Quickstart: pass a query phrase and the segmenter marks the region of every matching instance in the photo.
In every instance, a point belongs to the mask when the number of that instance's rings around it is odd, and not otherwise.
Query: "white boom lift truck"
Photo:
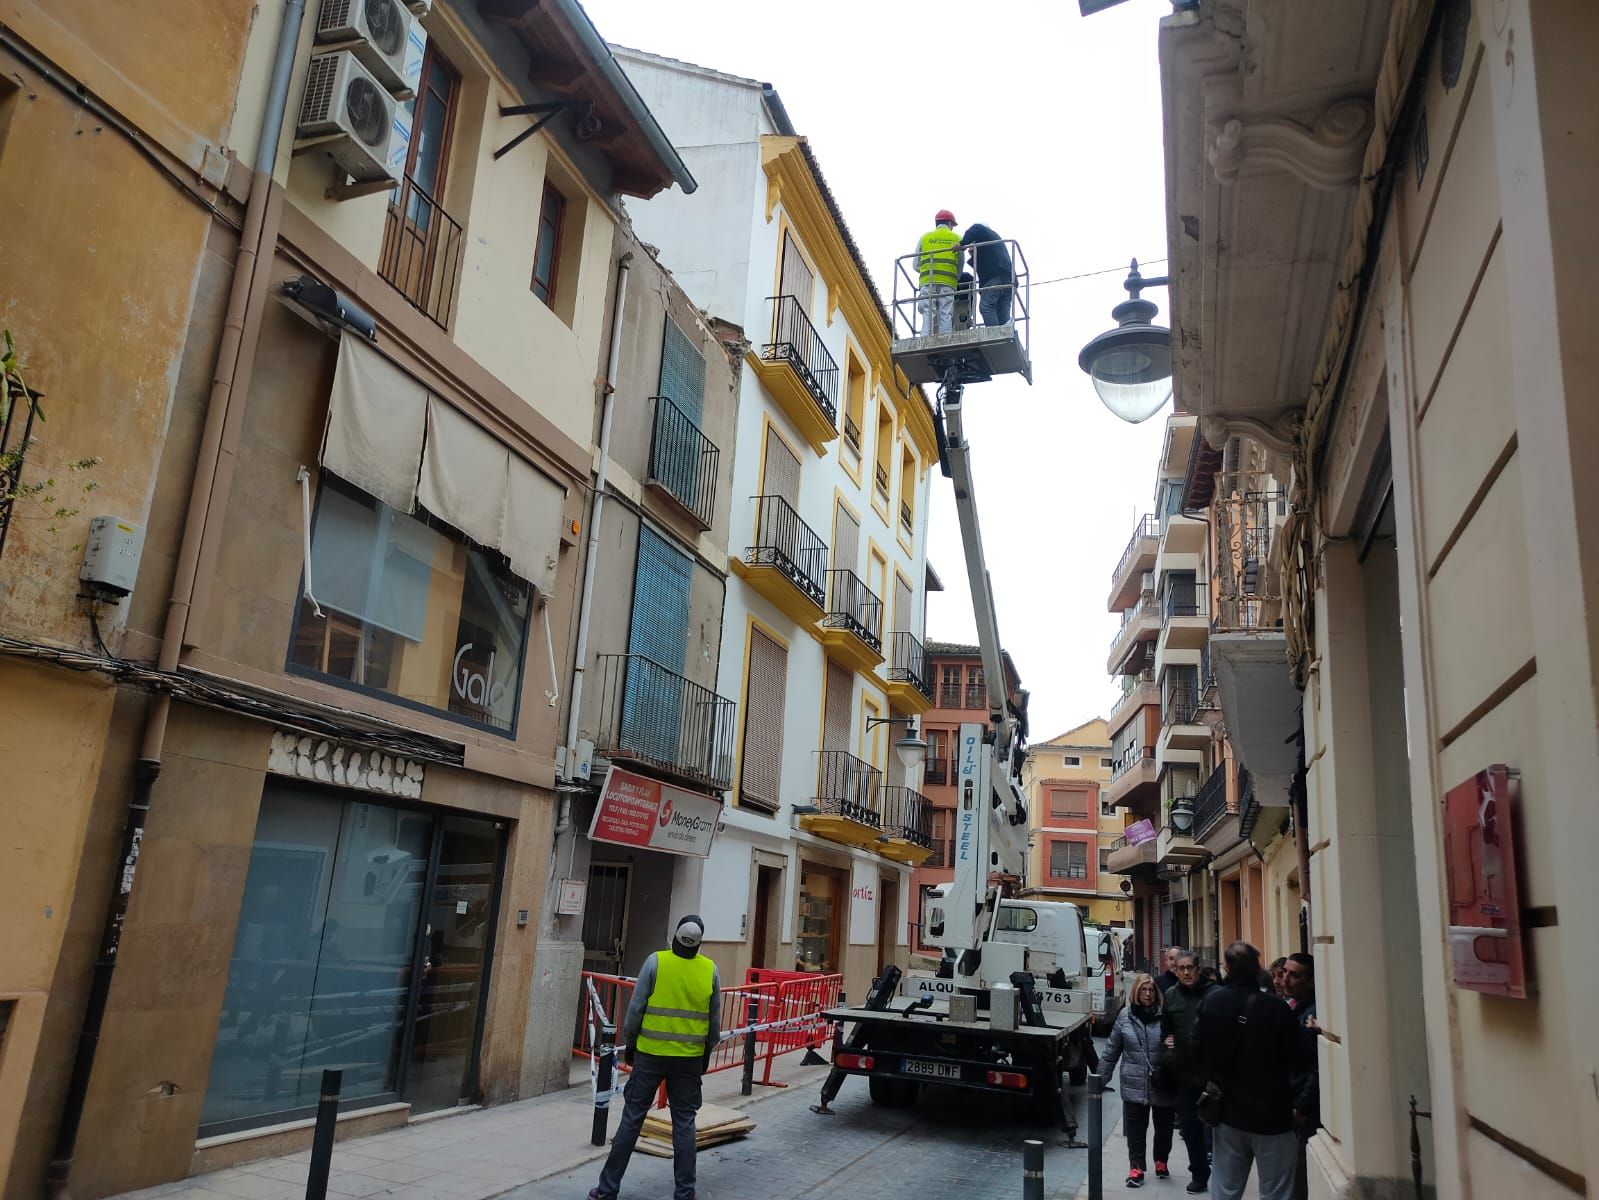
[[[1066,1086],[1082,1084],[1094,1055],[1090,1031],[1092,1013],[1081,912],[1074,904],[1014,900],[1006,893],[1026,875],[1028,814],[1020,781],[1025,730],[1007,695],[992,589],[984,556],[963,414],[964,387],[1011,371],[1031,379],[1026,339],[1027,291],[1025,263],[1014,243],[1005,243],[1015,268],[1012,281],[981,286],[1012,288],[1013,318],[1000,324],[976,326],[960,317],[949,331],[917,328],[915,255],[896,264],[894,360],[912,383],[937,383],[941,468],[953,485],[985,676],[989,682],[989,722],[962,724],[958,733],[953,881],[932,892],[924,940],[945,950],[938,973],[908,972],[888,964],[862,1005],[827,1011],[846,1031],[814,1111],[826,1114],[847,1076],[865,1076],[874,1102],[885,1105],[913,1104],[920,1088],[931,1085],[1026,1097],[1038,1116],[1076,1132]],[[971,295],[957,311],[979,312],[979,295]]]

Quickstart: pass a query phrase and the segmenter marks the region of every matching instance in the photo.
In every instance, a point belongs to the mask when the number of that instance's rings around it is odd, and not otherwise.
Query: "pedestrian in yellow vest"
[[[589,1200],[615,1200],[651,1103],[664,1082],[672,1121],[674,1200],[694,1200],[696,1181],[696,1115],[702,1103],[701,1077],[720,1038],[719,976],[714,962],[699,952],[705,925],[698,915],[687,915],[679,921],[670,948],[649,956],[639,974],[618,1040],[622,1059],[633,1070],[624,1091],[624,1110],[597,1186],[588,1193]]]
[[[962,250],[960,237],[954,233],[955,217],[947,208],[935,214],[935,227],[919,237],[916,249],[919,307],[922,318],[921,334],[925,336],[950,332],[954,327],[954,307],[955,291],[960,275]]]

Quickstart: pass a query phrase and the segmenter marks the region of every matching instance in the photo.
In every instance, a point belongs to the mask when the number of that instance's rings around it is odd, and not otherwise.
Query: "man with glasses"
[[[1188,1155],[1191,1179],[1185,1190],[1192,1195],[1208,1191],[1210,1172],[1210,1130],[1198,1117],[1196,1103],[1208,1080],[1197,1051],[1195,1036],[1201,1000],[1216,985],[1201,978],[1198,960],[1192,951],[1177,948],[1172,969],[1177,981],[1164,995],[1162,1020],[1171,1067],[1177,1082],[1177,1115],[1180,1133]]]

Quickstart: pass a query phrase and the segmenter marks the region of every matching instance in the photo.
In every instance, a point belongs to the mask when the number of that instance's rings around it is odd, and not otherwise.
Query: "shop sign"
[[[691,856],[708,857],[723,807],[722,801],[612,766],[608,769],[589,832],[591,840]]]
[[[1126,844],[1130,846],[1138,845],[1153,839],[1157,836],[1157,832],[1151,820],[1146,818],[1125,827],[1124,833]]]

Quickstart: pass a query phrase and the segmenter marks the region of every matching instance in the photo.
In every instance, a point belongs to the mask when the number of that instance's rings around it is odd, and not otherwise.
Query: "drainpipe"
[[[574,772],[574,758],[579,737],[594,589],[597,570],[601,519],[604,505],[614,408],[615,381],[620,347],[623,313],[628,287],[632,251],[626,251],[619,260],[616,297],[613,307],[612,326],[602,404],[602,415],[596,476],[588,522],[588,533],[584,570],[579,601],[579,614],[574,656],[573,682],[568,695],[569,713],[566,737],[566,775],[569,780]]]
[[[247,309],[256,290],[260,252],[265,241],[268,203],[304,9],[304,0],[285,0],[283,19],[265,109],[202,436],[157,663],[163,673],[177,670],[186,634],[204,531],[240,358]],[[94,968],[46,1182],[50,1197],[65,1197],[140,853],[154,782],[158,777],[172,697],[160,692],[150,701],[138,760],[134,764],[132,790],[99,952]]]

